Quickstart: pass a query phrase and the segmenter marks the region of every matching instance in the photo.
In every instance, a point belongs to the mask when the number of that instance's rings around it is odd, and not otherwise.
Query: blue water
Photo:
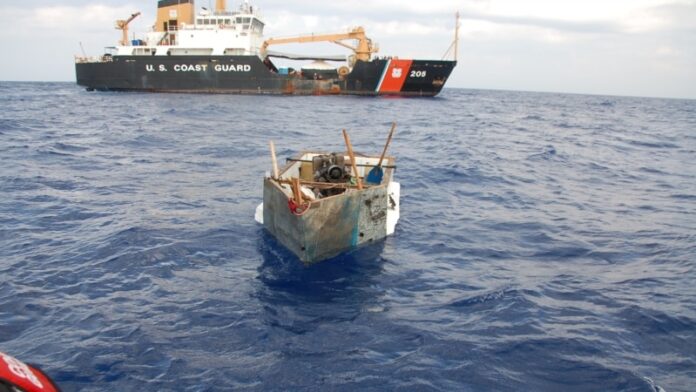
[[[512,391],[694,391],[696,380],[696,101],[449,89],[434,99],[379,99],[348,97],[281,97],[88,93],[71,83],[0,83],[0,350],[41,366],[67,391],[367,390]],[[347,128],[357,152],[379,153],[393,119],[399,124],[392,146],[402,187],[402,216],[394,237],[319,265],[304,267],[253,221],[254,208],[262,199],[262,176],[271,169],[267,141],[273,140],[282,159],[304,149],[344,150],[340,129]]]

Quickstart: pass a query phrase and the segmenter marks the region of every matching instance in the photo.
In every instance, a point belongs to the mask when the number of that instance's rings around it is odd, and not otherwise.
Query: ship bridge
[[[259,53],[259,48],[263,41],[263,31],[265,24],[258,9],[245,1],[234,10],[227,10],[225,0],[216,0],[216,6],[213,11],[203,7],[196,13],[193,0],[158,0],[157,20],[151,32],[147,33],[145,40],[134,40],[118,47],[118,54],[123,55],[254,55]]]

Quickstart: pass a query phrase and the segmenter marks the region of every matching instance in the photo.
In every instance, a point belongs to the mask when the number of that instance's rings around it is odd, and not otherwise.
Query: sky
[[[251,4],[259,8],[266,22],[265,36],[275,37],[309,33],[341,32],[356,26],[364,26],[368,34],[380,47],[379,55],[421,59],[441,59],[453,41],[456,10],[461,14],[458,64],[446,87],[680,98],[696,99],[696,0],[375,0],[368,2],[337,0],[322,2],[302,0],[251,0]],[[124,19],[138,10],[143,14],[131,24],[131,32],[145,32],[155,21],[156,0],[25,0],[0,2],[0,43],[4,53],[0,61],[0,81],[75,81],[74,54],[100,55],[106,46],[113,46],[121,35],[114,27],[115,19]],[[347,54],[346,49],[328,44],[281,48],[290,53]],[[196,0],[197,7],[215,5],[215,0]],[[236,7],[240,2],[228,0],[228,8]]]

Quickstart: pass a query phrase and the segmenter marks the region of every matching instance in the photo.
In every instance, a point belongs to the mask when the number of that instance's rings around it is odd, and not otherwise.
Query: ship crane
[[[350,49],[355,52],[356,60],[369,61],[373,53],[377,53],[379,49],[377,45],[373,44],[372,40],[365,35],[365,30],[361,27],[357,27],[347,33],[311,35],[281,38],[276,39],[272,38],[264,41],[261,47],[261,53],[263,57],[267,57],[267,47],[273,45],[295,43],[331,42]],[[343,42],[341,42],[347,40],[357,40],[357,45],[355,47]]]
[[[115,28],[122,31],[122,38],[119,42],[120,45],[124,46],[128,45],[128,25],[136,18],[142,13],[136,12],[130,16],[127,20],[117,20]]]

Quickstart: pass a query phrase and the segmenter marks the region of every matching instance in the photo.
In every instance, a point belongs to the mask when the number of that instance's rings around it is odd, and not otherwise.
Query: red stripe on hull
[[[380,86],[379,91],[381,93],[400,92],[407,78],[413,60],[399,60],[393,59],[389,62],[389,66],[385,73],[384,78]]]

